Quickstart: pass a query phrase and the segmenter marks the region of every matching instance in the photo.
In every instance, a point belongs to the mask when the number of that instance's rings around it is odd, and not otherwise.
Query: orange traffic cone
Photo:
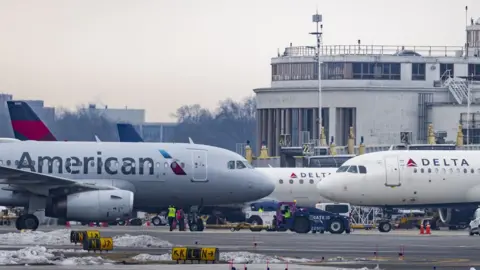
[[[424,228],[423,221],[420,225],[420,234],[424,234]]]
[[[108,223],[106,222],[102,222],[101,225],[102,223],[102,227],[108,227]]]
[[[150,221],[147,220],[145,224],[145,226],[148,226],[146,227],[150,226]]]
[[[68,228],[72,227],[70,225],[70,222],[68,221],[66,221],[66,227]]]
[[[430,222],[427,222],[426,229],[426,234],[429,235],[431,234],[431,227],[429,223]]]
[[[90,222],[88,226],[90,227],[94,227],[94,223],[92,222]]]

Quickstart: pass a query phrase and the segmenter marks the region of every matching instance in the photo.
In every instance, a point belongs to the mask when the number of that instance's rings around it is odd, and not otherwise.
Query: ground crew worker
[[[179,208],[181,209],[177,210],[177,222],[179,229],[179,231],[185,231],[185,218],[183,209]]]
[[[173,205],[170,205],[168,209],[168,222],[170,227],[170,231],[174,230],[173,229],[173,223],[175,219],[176,210]]]
[[[284,216],[284,221],[285,225],[287,223],[287,219],[291,218],[291,213],[288,207],[285,209]]]
[[[264,212],[263,207],[260,207],[258,211],[260,213]]]

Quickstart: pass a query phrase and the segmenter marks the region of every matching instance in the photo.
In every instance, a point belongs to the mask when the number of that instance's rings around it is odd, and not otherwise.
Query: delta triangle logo
[[[292,173],[290,177],[291,178],[297,178],[296,174],[294,173]]]
[[[409,159],[407,163],[407,167],[417,167],[417,164],[411,159]]]

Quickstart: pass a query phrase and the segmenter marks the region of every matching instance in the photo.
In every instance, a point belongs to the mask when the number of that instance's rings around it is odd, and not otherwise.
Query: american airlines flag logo
[[[416,161],[415,163],[412,159],[409,159],[407,163],[407,167],[417,167]]]

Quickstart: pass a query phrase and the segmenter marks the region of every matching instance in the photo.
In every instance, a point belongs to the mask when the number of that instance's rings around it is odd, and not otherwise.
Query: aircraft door
[[[391,156],[389,157],[385,157],[384,161],[385,165],[385,174],[386,180],[385,185],[388,186],[393,187],[400,186],[401,184],[400,177],[400,173],[398,159],[396,156]]]
[[[208,181],[207,178],[207,151],[205,150],[193,150],[192,153],[192,162],[193,178],[192,180],[196,182],[204,182]]]

